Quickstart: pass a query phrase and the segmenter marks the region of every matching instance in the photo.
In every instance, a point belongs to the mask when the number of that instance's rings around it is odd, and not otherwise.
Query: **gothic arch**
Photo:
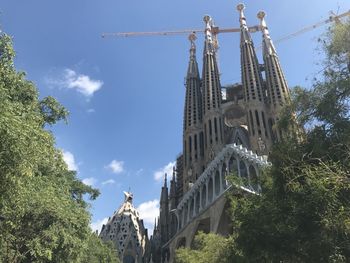
[[[187,247],[186,246],[186,237],[182,237],[177,240],[176,249],[184,247],[183,248]]]
[[[210,232],[210,217],[202,219],[198,223],[196,229],[193,234],[193,235],[190,240],[190,247],[192,247],[193,248],[195,236],[200,232],[203,232],[207,234]]]
[[[201,199],[202,203],[201,201],[202,208],[205,208],[207,204],[206,203],[206,185],[205,183],[202,187],[201,192],[202,190],[202,201]]]
[[[195,201],[196,199],[195,206],[195,214],[197,215],[199,213],[200,205],[200,193],[198,190],[196,194],[196,198]]]
[[[211,177],[209,178],[208,187],[208,201],[210,204],[213,200],[214,195],[213,192],[214,188],[213,190],[213,178]]]
[[[250,165],[249,168],[249,174],[250,184],[252,188],[256,191],[258,191],[259,184],[258,179],[258,177],[256,169],[253,165]]]
[[[226,163],[223,163],[221,171],[221,176],[222,188],[225,189],[226,187],[226,182],[227,170]]]
[[[216,233],[220,235],[228,235],[228,233],[232,233],[232,230],[231,217],[229,213],[230,209],[230,203],[227,199],[224,206],[224,207],[222,210],[219,220],[219,221]]]
[[[188,214],[189,210],[188,212],[188,207],[186,204],[183,210],[184,216],[183,225],[187,225],[186,224],[188,221]]]
[[[191,198],[190,204],[189,217],[190,219],[193,218],[194,210],[194,198]]]
[[[220,193],[220,174],[218,170],[216,170],[215,175],[215,181],[214,179],[215,185],[215,196],[218,196]]]
[[[230,176],[232,173],[236,173],[236,175],[238,171],[237,166],[237,160],[234,154],[232,154],[230,158],[228,164],[229,172]]]
[[[239,163],[239,169],[240,173],[239,173],[241,177],[242,178],[246,180],[248,180],[248,174],[247,167],[244,161],[242,160],[240,160]]]

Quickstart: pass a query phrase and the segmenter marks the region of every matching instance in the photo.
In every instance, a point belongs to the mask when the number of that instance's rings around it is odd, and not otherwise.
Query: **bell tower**
[[[262,75],[261,70],[255,50],[252,38],[251,37],[244,13],[245,6],[242,4],[238,4],[237,9],[240,15],[239,22],[240,20],[240,28],[241,34],[240,39],[241,61],[241,75],[244,92],[244,99],[246,106],[248,127],[250,142],[252,150],[259,154],[266,155],[272,144],[271,136],[269,132],[267,124],[268,116],[267,96]]]
[[[204,154],[204,140],[203,135],[202,112],[202,106],[201,83],[196,56],[196,46],[195,44],[196,36],[193,32],[189,37],[191,45],[190,50],[190,58],[186,78],[186,95],[184,112],[183,151],[184,164],[183,181],[183,186],[184,194],[188,190],[191,183],[194,183],[201,173],[203,164]]]
[[[204,18],[205,26],[205,38],[203,54],[202,88],[203,112],[204,145],[204,162],[205,166],[211,161],[222,148],[223,144],[223,119],[221,105],[222,101],[220,78],[216,55],[215,47],[212,34],[212,29],[213,23],[210,16],[206,15]]]

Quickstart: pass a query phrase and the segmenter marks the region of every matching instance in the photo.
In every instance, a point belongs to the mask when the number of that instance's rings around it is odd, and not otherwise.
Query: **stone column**
[[[201,211],[203,209],[202,204],[202,198],[203,200],[202,194],[202,190],[203,184],[200,188],[199,186],[200,195],[199,206],[199,211]]]
[[[197,197],[197,193],[195,191],[193,199],[194,201],[193,213],[193,217],[195,217],[197,215],[196,210],[196,205],[197,199],[196,201]]]
[[[222,180],[222,170],[223,164],[221,164],[219,171],[219,175],[220,179],[219,177],[220,189],[220,195],[223,191]]]
[[[176,233],[180,230],[181,226],[180,225],[180,218],[178,212],[176,211],[175,215],[177,219],[177,228],[175,232]]]
[[[241,177],[240,165],[240,161],[238,158],[236,159],[238,174],[238,176]]]
[[[216,179],[215,181],[216,177],[216,174],[217,170],[215,170],[213,176],[214,180],[213,178],[213,200],[215,200],[216,195],[217,197],[216,190]]]
[[[208,194],[209,193],[208,188],[209,184],[209,180],[207,180],[205,184],[206,184],[206,203],[205,207],[207,207],[209,203],[209,199]]]
[[[183,206],[182,213],[182,228],[185,224],[185,209]]]
[[[249,166],[251,166],[245,162],[247,161],[244,161],[245,166],[247,173],[248,180],[248,184],[251,188],[250,172]]]
[[[191,218],[190,214],[191,212],[190,205],[191,207],[191,199],[188,200],[187,209],[188,207],[187,212],[188,210],[187,217],[187,222],[189,222]]]

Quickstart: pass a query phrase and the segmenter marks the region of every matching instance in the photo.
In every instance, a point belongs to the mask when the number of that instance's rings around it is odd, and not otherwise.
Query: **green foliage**
[[[62,120],[67,120],[68,112],[63,106],[58,103],[56,99],[50,96],[49,97],[45,97],[41,102],[40,100],[40,106],[41,112],[44,118],[45,123],[51,124],[55,124],[57,121]]]
[[[2,256],[9,262],[15,262],[24,260],[32,262],[45,262],[49,261],[60,262],[64,261],[63,259],[76,262],[80,254],[84,247],[84,240],[91,231],[89,228],[89,215],[82,205],[76,202],[71,198],[70,191],[70,182],[63,177],[55,180],[49,176],[34,176],[30,177],[25,177],[18,181],[15,187],[7,192],[12,198],[6,201],[2,213],[6,219],[2,224],[3,231],[0,235],[4,238],[3,245],[5,249]]]
[[[319,163],[310,165],[303,160],[296,162],[291,159],[292,163],[282,162],[286,165],[278,169],[274,168],[266,174],[273,177],[263,179],[263,194],[259,196],[244,196],[239,199],[233,199],[234,215],[237,232],[236,245],[242,250],[245,257],[251,262],[271,261],[296,262],[328,262],[332,257],[339,256],[350,258],[350,242],[349,238],[350,232],[349,224],[350,212],[350,204],[348,198],[350,191],[348,174],[336,164]]]
[[[77,178],[75,171],[69,171],[63,159],[61,151],[55,148],[53,135],[48,131],[44,129],[45,124],[51,125],[60,120],[65,120],[68,113],[54,98],[49,97],[39,100],[37,90],[33,83],[25,79],[25,74],[16,70],[13,63],[14,53],[11,40],[7,35],[1,33],[0,38],[0,215],[4,220],[0,221],[0,262],[113,262],[117,262],[113,256],[114,250],[104,244],[91,234],[88,205],[83,198],[87,193],[94,200],[99,194],[98,190],[85,185]],[[89,254],[94,255],[93,261],[85,257]]]
[[[230,238],[226,238],[212,233],[206,234],[199,232],[195,237],[194,242],[193,249],[185,248],[179,248],[176,252],[176,257],[175,261],[178,263],[216,263],[243,262],[240,256],[235,254],[235,250],[232,246],[233,242]]]
[[[261,179],[263,194],[259,196],[246,195],[238,199],[232,197],[232,203],[235,233],[235,243],[249,262],[348,262],[350,258],[350,158],[350,127],[349,110],[350,88],[350,73],[348,68],[350,47],[350,22],[346,24],[340,24],[331,29],[324,42],[326,57],[324,64],[325,68],[323,76],[315,82],[313,90],[308,90],[298,87],[294,89],[292,103],[285,108],[278,125],[285,130],[295,130],[295,122],[305,126],[306,130],[301,141],[297,136],[293,136],[274,146],[270,159],[273,166],[265,172]]]
[[[89,238],[88,241],[88,246],[86,252],[82,257],[81,262],[84,263],[120,263],[120,259],[116,257],[117,253],[113,243],[109,242],[104,243],[96,234],[92,233]]]

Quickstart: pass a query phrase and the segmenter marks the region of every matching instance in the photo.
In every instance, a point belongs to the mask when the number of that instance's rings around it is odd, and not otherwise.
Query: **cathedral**
[[[216,233],[224,236],[232,233],[231,220],[227,212],[229,204],[224,194],[229,190],[234,194],[254,194],[261,190],[258,182],[259,172],[264,167],[270,165],[267,157],[273,144],[281,139],[283,134],[276,125],[282,108],[290,99],[289,89],[265,20],[265,14],[262,10],[257,15],[260,22],[258,29],[248,26],[244,11],[244,5],[240,3],[237,7],[239,16],[240,30],[241,83],[225,86],[221,86],[216,52],[217,48],[215,27],[210,16],[204,16],[205,27],[204,33],[203,64],[201,74],[197,62],[195,35],[190,35],[189,61],[185,84],[186,91],[183,121],[183,150],[176,160],[172,175],[166,175],[160,196],[160,211],[154,227],[153,234],[148,242],[142,225],[124,233],[123,227],[137,224],[138,216],[131,206],[127,196],[123,207],[103,228],[100,235],[103,239],[113,238],[119,245],[119,253],[124,262],[166,263],[174,262],[175,250],[180,247],[191,247],[194,237],[199,231]],[[262,35],[263,62],[259,64],[251,33],[259,30]],[[232,187],[225,178],[230,174],[236,174],[246,185]],[[116,228],[121,227],[121,233]]]
[[[239,15],[240,31],[241,83],[230,85],[225,87],[221,86],[216,51],[216,46],[213,20],[208,16],[204,17],[205,28],[204,32],[203,65],[201,73],[198,67],[195,41],[197,37],[193,34],[189,35],[190,45],[188,67],[185,84],[186,90],[183,123],[183,151],[177,158],[170,180],[169,189],[166,174],[160,197],[160,212],[159,217],[150,240],[151,255],[153,263],[174,262],[174,250],[182,246],[190,247],[194,236],[199,231],[212,232],[224,235],[229,235],[231,230],[227,213],[227,202],[223,194],[229,187],[225,179],[225,175],[235,172],[240,177],[247,178],[248,185],[242,190],[248,193],[259,191],[257,179],[261,167],[268,165],[267,157],[273,143],[281,139],[283,135],[276,125],[282,108],[290,99],[289,89],[265,20],[265,14],[262,10],[256,15],[260,21],[259,30],[262,34],[262,41],[263,63],[259,63],[251,34],[252,28],[248,27],[243,4],[239,4],[237,8]]]

